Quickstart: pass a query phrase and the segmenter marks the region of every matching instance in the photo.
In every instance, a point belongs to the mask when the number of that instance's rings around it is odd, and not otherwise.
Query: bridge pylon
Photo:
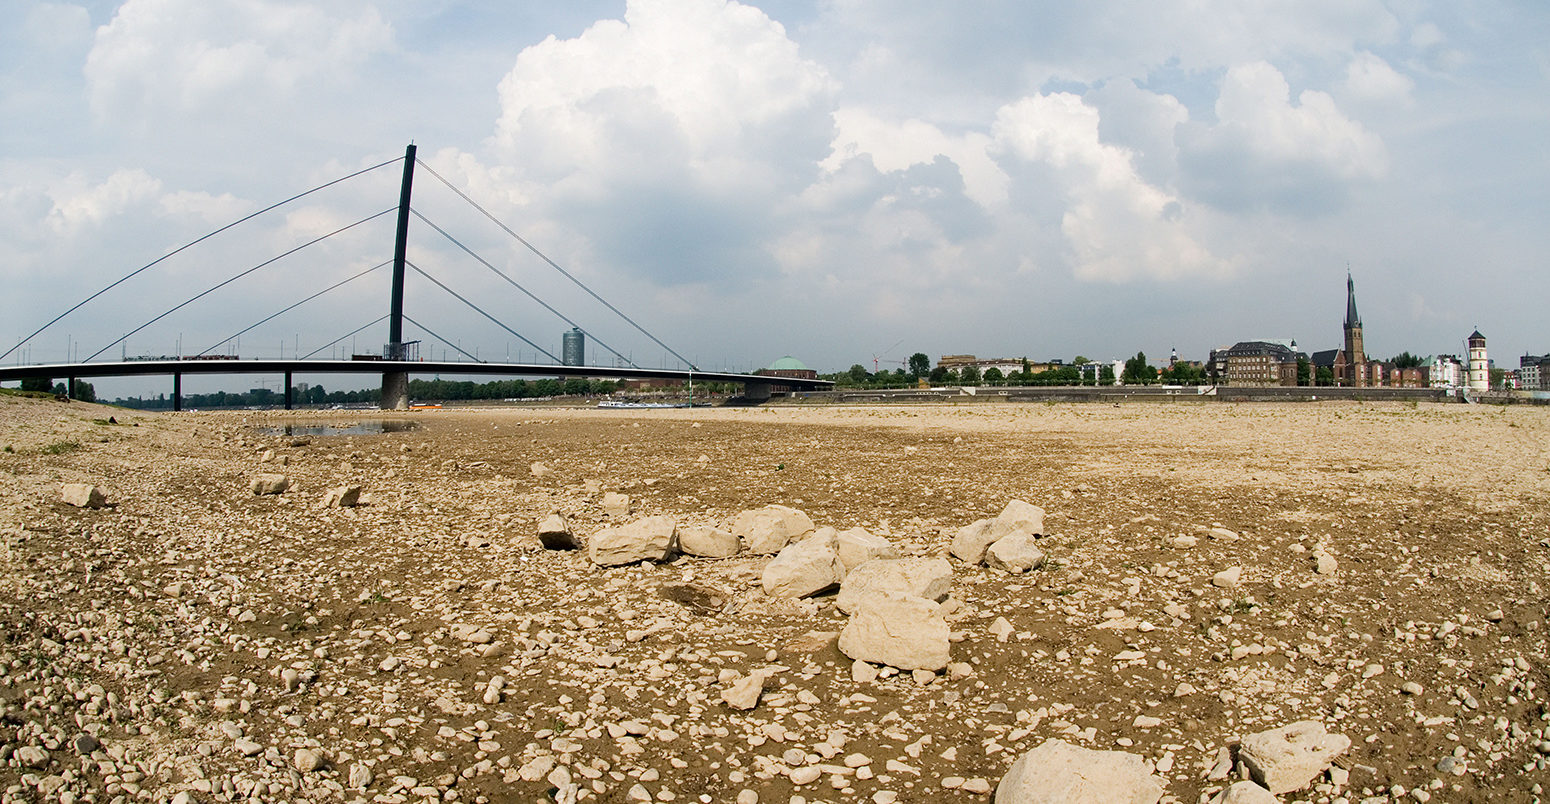
[[[411,143],[406,148],[397,221],[389,320],[389,340],[384,349],[383,359],[393,361],[402,361],[408,358],[403,339],[403,309],[407,243],[411,196],[417,147]],[[409,406],[408,372],[383,372],[379,408],[387,410],[407,410]]]

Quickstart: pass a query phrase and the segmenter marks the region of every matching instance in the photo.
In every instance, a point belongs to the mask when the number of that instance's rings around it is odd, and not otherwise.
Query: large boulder
[[[621,565],[643,561],[664,561],[671,555],[675,546],[676,524],[670,516],[650,516],[626,525],[605,529],[592,535],[589,545],[589,557],[596,564],[607,566]]]
[[[859,600],[867,594],[880,592],[920,598],[936,602],[944,601],[951,589],[952,569],[947,560],[939,558],[905,558],[901,559],[877,559],[864,563],[845,575],[835,604],[842,612],[853,613]]]
[[[756,554],[766,555],[775,554],[792,541],[801,538],[815,529],[814,523],[804,512],[783,505],[768,505],[762,508],[743,511],[735,519],[731,529],[733,534],[738,536],[748,550]]]
[[[788,544],[765,567],[762,577],[763,590],[772,597],[797,598],[810,596],[834,588],[845,574],[837,550],[837,540],[834,528],[824,528],[802,540]]]
[[[1249,769],[1252,779],[1277,795],[1304,789],[1329,768],[1335,757],[1349,749],[1351,741],[1343,735],[1328,733],[1323,725],[1316,721],[1298,721],[1283,727],[1245,736],[1240,744],[1239,757]]]
[[[950,633],[942,609],[937,603],[922,598],[889,593],[873,592],[860,597],[856,603],[850,620],[841,633],[838,643],[839,650],[850,659],[896,667],[901,669],[939,671],[946,667],[950,659]]]
[[[1029,533],[1018,531],[1014,531],[995,542],[985,552],[985,564],[991,568],[1013,573],[1027,572],[1042,565],[1046,555],[1036,546],[1037,537]]]
[[[256,475],[250,483],[250,489],[254,495],[270,495],[281,494],[289,488],[290,484],[289,478],[281,474],[264,473]]]
[[[103,489],[95,485],[83,483],[70,483],[62,485],[61,501],[71,506],[87,508],[102,508],[106,503],[106,495]]]
[[[728,558],[737,555],[741,549],[741,543],[737,536],[721,529],[709,526],[688,526],[678,530],[679,550],[689,555],[711,558]]]
[[[320,503],[323,508],[333,508],[354,507],[358,506],[363,489],[361,485],[341,485],[328,490]]]
[[[898,558],[900,554],[897,548],[884,537],[872,534],[863,528],[858,527],[839,532],[837,539],[839,556],[844,569],[847,573],[864,563],[873,559]]]
[[[995,518],[980,519],[961,528],[955,533],[950,549],[952,555],[972,565],[977,565],[983,563],[986,552],[990,546],[1012,532],[1011,526]]]
[[[1238,781],[1220,792],[1210,800],[1210,804],[1279,804],[1279,799],[1263,787],[1251,781]]]
[[[541,544],[545,549],[554,550],[576,550],[582,547],[581,540],[572,531],[562,515],[556,512],[547,516],[538,526],[537,534]]]
[[[1044,535],[1044,509],[1021,500],[1010,500],[996,519],[1014,530],[1035,535]]]
[[[1118,751],[1101,751],[1082,748],[1056,739],[1050,739],[1017,759],[1008,770],[997,787],[994,800],[999,804],[1157,804],[1163,793],[1163,787],[1148,769],[1141,756]]]

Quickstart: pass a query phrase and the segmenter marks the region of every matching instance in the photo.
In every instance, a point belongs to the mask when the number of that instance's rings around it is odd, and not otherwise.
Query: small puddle
[[[256,428],[260,434],[271,436],[316,436],[320,437],[370,435],[388,433],[408,432],[417,429],[419,425],[415,422],[402,420],[369,420],[357,422],[334,424],[290,424]]]

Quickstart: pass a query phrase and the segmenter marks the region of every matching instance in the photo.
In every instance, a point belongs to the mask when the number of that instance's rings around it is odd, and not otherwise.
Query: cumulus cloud
[[[56,191],[51,208],[44,223],[57,234],[77,234],[86,228],[123,214],[132,207],[142,205],[154,199],[161,190],[162,183],[141,169],[117,170],[101,183],[86,185],[81,177],[73,177],[68,186]]]
[[[626,175],[682,167],[707,187],[731,187],[754,180],[789,182],[774,168],[782,162],[806,160],[827,144],[829,131],[812,123],[826,116],[833,85],[824,69],[802,57],[781,26],[756,8],[722,0],[631,0],[622,20],[601,20],[575,39],[550,39],[524,50],[499,86],[501,110],[495,140],[505,154],[526,159],[531,173],[574,176],[621,170]]]
[[[1377,104],[1410,105],[1415,84],[1412,79],[1398,72],[1384,59],[1370,52],[1363,51],[1356,54],[1347,67],[1343,87],[1345,94],[1357,102]]]
[[[213,4],[199,0],[127,0],[109,23],[99,28],[84,68],[93,111],[101,120],[144,120],[160,114],[214,109],[231,110],[284,104],[305,88],[345,83],[369,57],[392,47],[392,29],[371,5],[317,7],[273,0],[238,0]]]
[[[1324,212],[1340,204],[1348,184],[1382,177],[1388,169],[1388,155],[1382,139],[1342,113],[1328,93],[1305,89],[1293,103],[1286,78],[1273,66],[1262,61],[1233,67],[1226,72],[1215,108],[1217,120],[1214,124],[1189,124],[1180,129],[1181,161],[1186,168],[1184,184],[1194,194],[1224,209],[1262,206],[1305,214]]]
[[[574,39],[550,38],[523,51],[498,87],[501,109],[493,141],[498,166],[508,167],[517,178],[546,186],[541,205],[587,231],[603,257],[632,264],[670,282],[713,280],[743,271],[757,272],[766,259],[760,246],[782,201],[815,177],[830,140],[833,83],[821,66],[803,58],[781,25],[756,8],[722,0],[630,0],[623,20],[600,20]]]
[[[1071,93],[1055,93],[1024,98],[999,110],[992,130],[1005,159],[1040,163],[1049,167],[1059,183],[1066,204],[1059,223],[1072,255],[1073,270],[1078,277],[1090,280],[1119,281],[1141,278],[1172,279],[1186,276],[1223,274],[1231,270],[1231,262],[1216,257],[1188,231],[1188,208],[1177,198],[1139,178],[1129,151],[1100,141],[1098,112]]]
[[[884,171],[902,171],[916,165],[929,165],[942,156],[951,161],[961,173],[967,195],[982,206],[993,207],[1005,201],[1008,193],[1007,178],[987,152],[991,139],[985,133],[972,131],[950,136],[934,124],[914,119],[896,122],[864,109],[843,107],[835,112],[836,132],[832,152],[822,165],[831,172],[847,159],[866,154],[878,169]]]

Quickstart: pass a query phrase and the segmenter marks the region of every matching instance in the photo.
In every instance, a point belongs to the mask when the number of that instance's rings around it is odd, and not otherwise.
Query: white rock
[[[1009,527],[1012,531],[1026,533],[1033,535],[1043,535],[1045,512],[1043,508],[1030,504],[1021,500],[1013,500],[1009,502],[995,519]]]
[[[737,555],[741,549],[741,543],[738,537],[729,532],[710,526],[689,526],[678,529],[679,550],[689,555],[711,558],[729,558]]]
[[[676,525],[670,516],[652,516],[624,525],[599,531],[590,538],[589,556],[594,563],[606,566],[620,565],[643,561],[664,561],[671,555],[675,543]]]
[[[321,504],[323,508],[355,507],[359,505],[359,501],[363,488],[359,485],[342,485],[330,489],[323,498]]]
[[[1244,736],[1238,755],[1248,768],[1253,779],[1277,795],[1306,788],[1330,766],[1335,757],[1348,750],[1352,742],[1343,735],[1329,734],[1321,723],[1314,721],[1299,721],[1284,727]]]
[[[1323,575],[1331,575],[1336,573],[1338,568],[1338,564],[1335,558],[1330,554],[1321,552],[1315,555],[1315,573]]]
[[[844,573],[837,550],[836,536],[833,528],[824,528],[802,540],[788,544],[765,567],[761,581],[765,592],[772,597],[795,598],[807,597],[831,589],[838,584]]]
[[[359,763],[353,763],[349,771],[348,780],[348,786],[353,789],[359,790],[363,790],[371,784],[374,779],[374,774],[370,767]]]
[[[1263,787],[1251,781],[1240,781],[1221,791],[1210,800],[1210,804],[1279,804],[1277,797]]]
[[[319,752],[306,748],[300,748],[295,751],[293,757],[293,764],[296,769],[303,772],[310,772],[318,770],[324,766],[325,760]]]
[[[841,632],[838,647],[843,654],[852,659],[909,670],[920,669],[936,671],[944,669],[950,659],[950,633],[940,605],[926,599],[882,592],[864,594],[856,600],[850,621]]]
[[[545,517],[538,526],[537,535],[543,547],[550,550],[576,550],[582,547],[581,540],[571,530],[568,524],[562,515],[556,512]]]
[[[553,470],[545,464],[541,462],[535,462],[530,465],[530,472],[533,477],[541,479],[549,476],[553,474]]]
[[[1012,532],[1011,526],[995,518],[978,520],[958,530],[953,538],[950,551],[952,555],[972,565],[978,565],[984,561],[985,554],[989,547]]]
[[[250,483],[250,491],[256,495],[271,495],[283,493],[290,486],[290,479],[282,474],[266,474],[256,475]]]
[[[899,550],[884,537],[872,534],[863,528],[858,527],[841,531],[837,536],[838,550],[844,569],[847,573],[866,562],[875,559],[890,559],[899,557]]]
[[[860,565],[847,574],[841,584],[835,605],[842,612],[853,613],[858,599],[866,594],[878,592],[895,594],[940,602],[949,595],[952,579],[952,568],[947,560],[939,558],[905,558],[901,559],[876,559]]]
[[[985,563],[991,568],[1013,573],[1027,572],[1042,565],[1046,555],[1036,547],[1036,538],[1033,534],[1021,531],[1014,531],[991,545],[985,553]]]
[[[1241,577],[1242,570],[1241,566],[1234,566],[1216,573],[1212,579],[1212,584],[1220,588],[1232,588],[1237,586]]]
[[[80,483],[69,483],[62,486],[61,497],[62,501],[71,506],[87,508],[102,508],[106,503],[106,493],[101,487],[90,484]]]
[[[798,539],[815,530],[814,522],[804,512],[782,505],[768,505],[762,508],[744,511],[737,516],[732,526],[732,533],[738,537],[750,552],[765,555],[777,553],[794,539]]]
[[[763,673],[756,672],[738,680],[722,691],[721,696],[724,703],[730,708],[743,711],[750,710],[756,707],[761,697],[766,677]]]
[[[40,747],[28,745],[15,749],[14,758],[21,767],[39,769],[46,767],[50,758],[48,751]]]
[[[629,495],[611,491],[604,494],[601,503],[602,512],[613,519],[619,519],[628,515],[631,502]]]
[[[1124,752],[1088,750],[1059,740],[1051,739],[1016,759],[996,788],[995,801],[999,804],[1154,804],[1162,797],[1163,787],[1148,769],[1142,757]]]

